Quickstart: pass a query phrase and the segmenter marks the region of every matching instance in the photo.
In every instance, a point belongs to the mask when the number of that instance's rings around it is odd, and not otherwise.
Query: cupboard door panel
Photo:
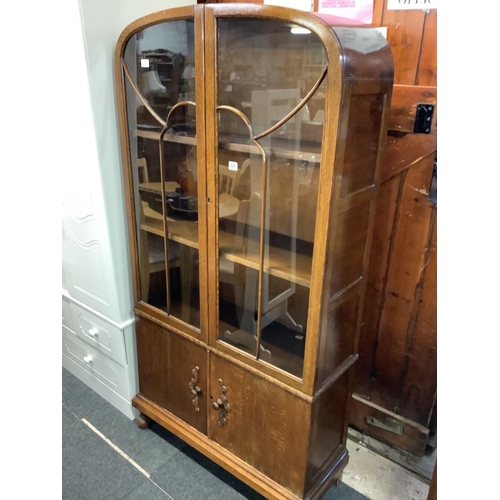
[[[255,468],[300,496],[303,493],[310,419],[310,405],[288,392],[213,354],[211,360],[210,390],[211,406],[209,413],[209,437],[216,442]],[[219,400],[225,402],[226,397],[229,410],[214,409],[213,405]],[[225,388],[225,393],[221,395],[221,384]]]
[[[206,433],[207,403],[207,351],[201,347],[158,325],[146,319],[139,317],[136,324],[138,365],[139,369],[139,392],[177,416],[201,432]]]

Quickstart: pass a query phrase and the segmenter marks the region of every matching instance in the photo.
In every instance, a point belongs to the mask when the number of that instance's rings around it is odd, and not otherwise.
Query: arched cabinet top
[[[135,33],[167,20],[198,19],[201,24],[217,18],[257,18],[279,20],[303,27],[317,34],[325,47],[329,62],[340,60],[344,79],[383,79],[392,80],[394,76],[392,52],[386,39],[376,28],[366,26],[355,20],[313,12],[306,12],[284,7],[254,4],[200,4],[198,5],[162,10],[135,20],[122,31],[116,46],[115,61],[119,62],[124,53],[127,42]]]

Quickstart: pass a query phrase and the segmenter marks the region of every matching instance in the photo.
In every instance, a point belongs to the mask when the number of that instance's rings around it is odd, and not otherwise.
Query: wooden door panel
[[[299,496],[303,494],[307,456],[307,448],[310,420],[310,405],[305,401],[259,377],[213,354],[211,358],[210,393],[211,401],[215,403],[221,396],[219,379],[226,389],[225,393],[230,409],[227,413],[225,425],[219,425],[219,411],[211,408],[209,419],[209,437],[223,447],[272,479],[283,485]]]
[[[136,324],[138,366],[139,370],[139,387],[140,393],[180,418],[201,432],[206,433],[207,425],[206,421],[207,409],[207,377],[208,357],[205,349],[158,325],[144,318],[138,317]],[[191,392],[190,383],[197,394]]]
[[[400,398],[397,404],[402,415],[424,425],[429,424],[436,397],[437,385],[437,222],[435,213],[431,223],[432,236],[425,263],[425,272],[417,288],[415,302],[419,304],[415,319],[410,326],[411,342],[405,362],[404,368],[404,381]],[[427,384],[422,384],[422,380],[426,380]]]

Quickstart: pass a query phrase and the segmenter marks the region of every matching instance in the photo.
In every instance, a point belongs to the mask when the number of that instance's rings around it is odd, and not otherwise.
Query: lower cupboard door
[[[209,437],[226,449],[256,469],[299,496],[303,495],[307,461],[307,449],[310,420],[310,406],[307,402],[271,383],[212,353],[211,358],[210,386]]]
[[[139,383],[139,390],[141,394],[150,399],[201,432],[206,434],[207,428],[207,379],[208,357],[207,350],[156,324],[142,317],[137,317],[136,328]]]

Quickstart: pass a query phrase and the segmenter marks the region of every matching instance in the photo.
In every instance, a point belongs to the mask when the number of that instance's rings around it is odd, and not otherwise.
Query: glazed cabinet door
[[[129,209],[131,246],[134,253],[136,302],[139,308],[177,328],[203,339],[206,300],[200,296],[205,292],[200,286],[206,279],[205,239],[204,222],[206,205],[204,155],[204,90],[203,73],[202,10],[186,7],[156,14],[146,26],[140,21],[123,36],[117,50],[121,50],[121,67],[117,68],[122,85],[126,114],[121,117],[126,139],[122,153],[128,164],[126,176],[131,203]]]
[[[206,433],[207,425],[208,379],[208,355],[207,350],[158,325],[144,318],[138,317],[136,324],[137,348],[139,379],[139,390],[141,394],[178,417],[201,432]]]
[[[212,256],[217,263],[217,273],[211,285],[211,328],[214,333],[213,343],[219,349],[273,375],[300,386],[307,354],[305,348],[309,328],[313,254],[315,243],[326,85],[327,57],[320,36],[291,20],[262,17],[231,17],[231,7],[206,5],[207,39],[216,39],[216,44],[207,46],[207,64],[214,67],[213,80],[207,86],[207,121],[210,141],[215,147],[207,150],[207,166],[209,170],[208,196],[216,202],[210,204],[209,213]]]

